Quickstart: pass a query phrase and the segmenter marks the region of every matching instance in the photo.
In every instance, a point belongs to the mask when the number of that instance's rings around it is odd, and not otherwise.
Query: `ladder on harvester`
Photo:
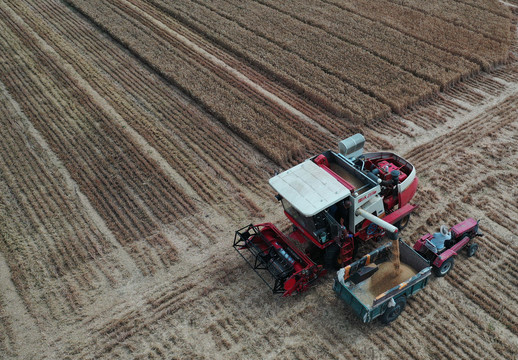
[[[351,263],[354,255],[354,237],[351,235],[345,238],[342,242],[342,243],[340,247],[340,257],[342,265],[347,265]]]

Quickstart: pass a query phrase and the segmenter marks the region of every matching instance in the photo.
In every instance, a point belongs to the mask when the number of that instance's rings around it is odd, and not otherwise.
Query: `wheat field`
[[[266,0],[3,0],[0,8],[0,359],[305,359],[309,358],[350,359],[515,359],[518,353],[518,225],[518,50],[516,1],[476,0],[404,1],[296,0],[285,2]],[[234,231],[249,223],[273,222],[286,230],[289,225],[267,181],[274,174],[326,149],[336,149],[338,141],[358,132],[365,134],[367,151],[392,150],[414,163],[421,183],[413,201],[420,205],[402,237],[409,244],[444,223],[452,225],[470,216],[481,220],[480,250],[473,259],[459,253],[453,271],[445,278],[432,280],[425,289],[409,301],[404,313],[392,325],[364,324],[332,291],[332,276],[324,277],[306,293],[287,298],[275,297],[231,248]],[[372,243],[361,248],[360,254],[379,245]]]

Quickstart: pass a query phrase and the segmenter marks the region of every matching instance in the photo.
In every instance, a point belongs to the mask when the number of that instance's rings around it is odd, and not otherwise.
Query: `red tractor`
[[[466,253],[468,257],[472,257],[478,251],[478,244],[472,241],[475,237],[484,235],[479,230],[479,221],[469,218],[449,229],[444,225],[441,226],[440,231],[433,234],[427,234],[421,237],[414,245],[414,249],[424,257],[433,267],[434,274],[438,277],[443,277],[452,269],[454,262],[454,258],[463,248],[467,249]]]
[[[293,231],[286,236],[272,224],[249,225],[236,232],[233,246],[275,293],[281,293],[285,296],[304,291],[310,284],[329,269],[335,269],[350,264],[360,243],[372,239],[379,240],[388,232],[393,238],[407,225],[410,213],[417,207],[409,203],[416,191],[418,184],[415,168],[406,160],[390,152],[363,153],[364,137],[359,133],[340,142],[339,153],[328,150],[305,161],[271,178],[268,182],[277,193],[276,197],[283,205],[285,214],[293,225]]]

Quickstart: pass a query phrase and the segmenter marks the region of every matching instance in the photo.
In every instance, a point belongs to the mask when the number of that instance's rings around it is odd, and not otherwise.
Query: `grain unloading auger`
[[[351,262],[361,242],[373,239],[379,240],[387,233],[393,237],[408,224],[410,213],[417,207],[409,203],[416,191],[418,183],[415,168],[406,160],[390,152],[363,153],[364,135],[356,134],[340,142],[338,153],[328,150],[301,163],[271,178],[269,183],[277,193],[276,198],[283,204],[285,216],[293,223],[293,231],[286,236],[271,223],[246,226],[236,232],[233,245],[236,250],[275,293],[281,293],[285,296],[306,290],[310,284],[329,270],[344,266]]]

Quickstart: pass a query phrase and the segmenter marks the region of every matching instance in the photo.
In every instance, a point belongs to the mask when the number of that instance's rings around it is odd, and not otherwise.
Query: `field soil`
[[[517,1],[476,0],[402,1],[293,0],[288,2],[265,0],[112,0],[2,0],[0,10],[0,359],[115,359],[305,359],[309,358],[378,359],[515,359],[518,352],[518,78]],[[366,137],[366,151],[390,150],[409,160],[416,167],[420,185],[413,202],[420,205],[401,237],[411,245],[424,233],[437,231],[442,223],[452,226],[470,216],[480,220],[479,252],[471,259],[460,253],[451,272],[445,278],[431,280],[428,286],[408,301],[405,310],[393,325],[365,324],[332,292],[332,274],[319,280],[308,292],[287,298],[275,297],[231,247],[235,230],[251,223],[273,222],[286,231],[290,227],[267,181],[272,175],[322,151],[336,148],[339,141],[360,131]],[[360,247],[359,256],[380,245],[367,242]]]

